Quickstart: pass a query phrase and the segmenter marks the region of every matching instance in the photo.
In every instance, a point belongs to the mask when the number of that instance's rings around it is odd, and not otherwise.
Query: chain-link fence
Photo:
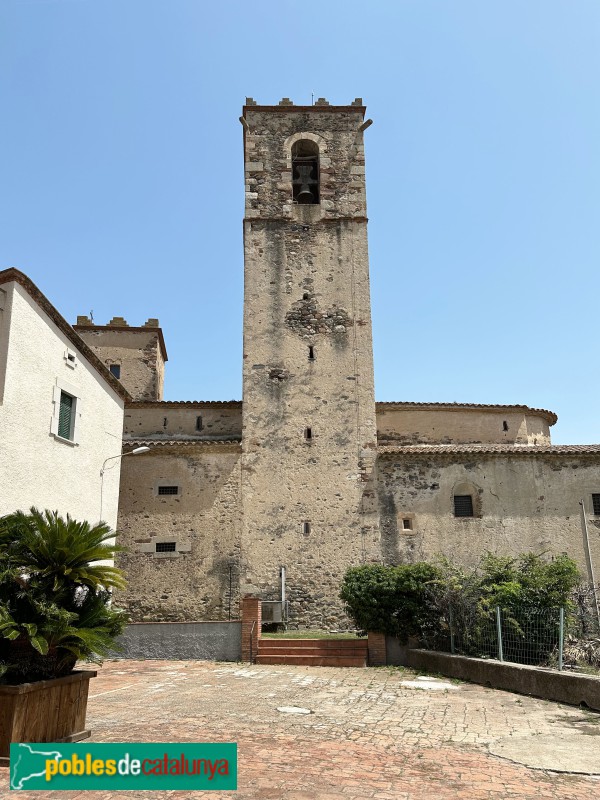
[[[600,622],[596,603],[598,596],[592,586],[579,586],[566,606],[559,608],[541,608],[528,605],[513,604],[510,608],[485,607],[468,596],[455,596],[443,614],[440,627],[426,638],[425,645],[430,648],[472,657],[491,658],[515,663],[563,669],[565,665],[570,668],[588,667],[600,669]]]

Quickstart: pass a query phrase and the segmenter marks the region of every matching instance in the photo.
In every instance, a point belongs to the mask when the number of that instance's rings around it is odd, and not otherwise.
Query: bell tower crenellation
[[[333,617],[340,617],[339,584],[346,567],[379,557],[379,524],[374,481],[376,437],[367,238],[364,149],[365,109],[360,98],[347,106],[331,106],[321,97],[314,106],[295,106],[286,98],[277,106],[260,106],[248,97],[241,119],[244,131],[245,189],[244,249],[245,259],[242,499],[242,591],[259,593],[266,600],[280,597],[280,567],[286,567],[291,617],[301,624],[328,624],[323,615],[324,599],[329,599]]]

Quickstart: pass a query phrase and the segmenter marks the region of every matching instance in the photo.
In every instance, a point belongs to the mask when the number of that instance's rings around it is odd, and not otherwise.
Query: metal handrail
[[[253,636],[256,624],[256,620],[254,620],[251,628],[250,637],[250,663],[254,663],[253,658]]]

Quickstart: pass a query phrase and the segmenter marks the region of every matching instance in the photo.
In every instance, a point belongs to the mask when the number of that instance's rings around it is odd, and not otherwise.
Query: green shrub
[[[451,625],[456,651],[469,655],[497,656],[496,608],[500,606],[503,636],[516,644],[517,660],[527,663],[545,663],[552,656],[557,631],[558,607],[565,607],[567,624],[570,618],[570,597],[580,578],[576,563],[564,554],[548,560],[534,553],[525,553],[517,557],[488,554],[483,556],[476,568],[468,569],[440,557],[433,563],[420,562],[412,565],[387,566],[373,564],[350,568],[344,577],[340,593],[348,614],[360,630],[378,632],[396,636],[404,643],[411,636],[430,649],[448,649]]]
[[[374,631],[397,636],[404,642],[411,636],[416,635],[433,624],[431,609],[426,600],[426,588],[439,577],[436,567],[423,562],[409,565],[389,566],[371,564],[350,568],[344,576],[340,594],[341,599],[345,602],[348,615],[362,632]]]

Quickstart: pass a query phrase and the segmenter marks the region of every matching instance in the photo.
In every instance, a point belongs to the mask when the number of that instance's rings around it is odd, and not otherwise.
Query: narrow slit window
[[[592,493],[592,498],[593,516],[600,516],[600,493]]]
[[[310,522],[306,521],[303,524],[303,535],[307,535],[311,533],[311,526]]]
[[[309,346],[308,349],[308,358],[311,362],[315,360],[315,351],[314,346]]]
[[[454,495],[454,517],[474,517],[473,506],[473,500],[471,495]]]
[[[179,494],[179,485],[162,485],[158,487],[158,496],[174,496]]]
[[[304,433],[304,437],[306,441],[312,441],[312,428],[310,427],[306,427]]]
[[[172,552],[176,552],[176,542],[157,542],[155,546],[155,552],[160,553]]]
[[[202,416],[197,416],[196,419],[196,430],[198,431],[202,431],[203,427],[203,423]]]
[[[505,432],[509,430],[508,422],[507,421],[503,421],[503,431],[505,431]]]
[[[319,204],[319,149],[317,144],[310,140],[301,140],[292,145],[292,176],[293,200],[299,204]]]
[[[167,417],[164,417],[163,420],[163,428],[166,428],[168,423]]]

